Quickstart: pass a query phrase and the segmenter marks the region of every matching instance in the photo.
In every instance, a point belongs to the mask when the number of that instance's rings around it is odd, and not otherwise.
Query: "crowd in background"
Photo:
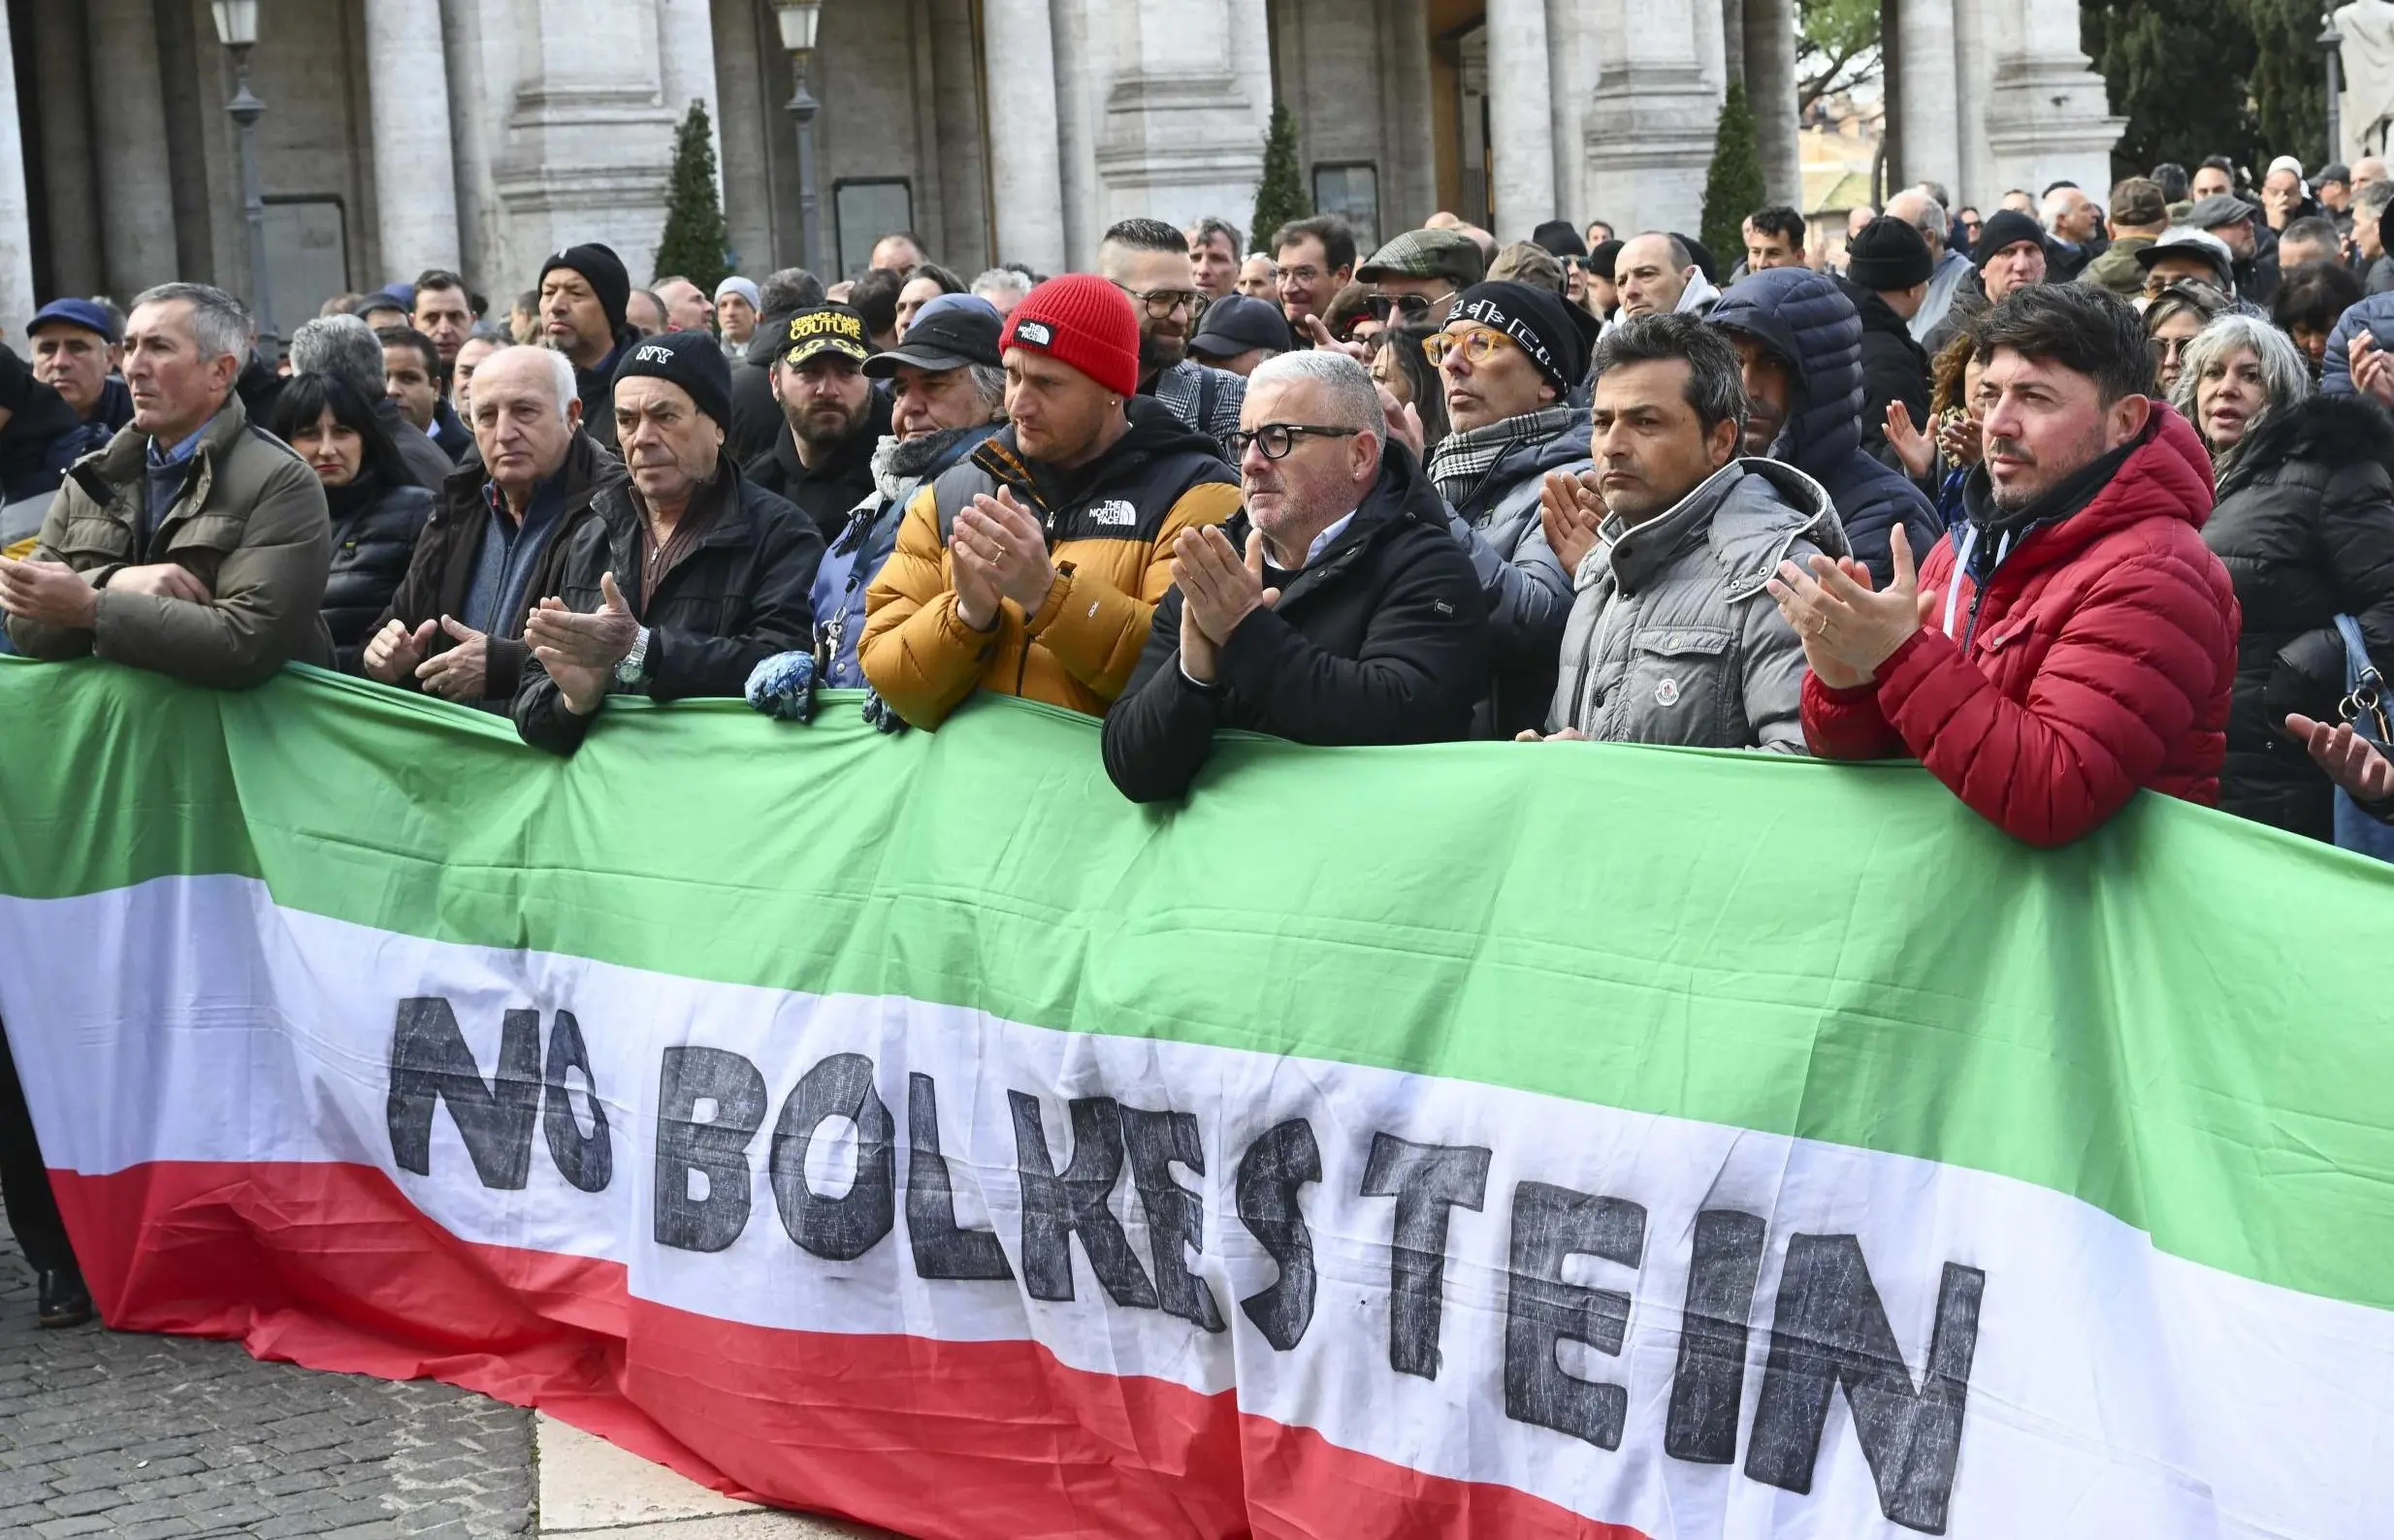
[[[639,287],[606,245],[565,248],[501,311],[453,271],[330,302],[277,352],[230,295],[198,283],[46,305],[29,328],[30,359],[0,349],[0,604],[10,647],[39,659],[103,656],[208,687],[245,688],[296,659],[508,716],[527,744],[570,754],[619,698],[741,697],[777,719],[809,721],[822,687],[857,689],[877,727],[935,729],[976,691],[1034,698],[1098,718],[1107,775],[1139,802],[1189,796],[1221,727],[1325,745],[1589,740],[1920,761],[1969,808],[2039,846],[2080,838],[2147,787],[2382,854],[2394,802],[2376,660],[2394,651],[2394,281],[2386,167],[2271,165],[2256,189],[2224,158],[2088,189],[2014,190],[1987,215],[1925,185],[1855,213],[1836,241],[1792,208],[1756,209],[1734,253],[1673,233],[1552,224],[1510,245],[1443,213],[1367,251],[1336,218],[1295,220],[1250,250],[1230,223],[1119,222],[1084,273],[954,273],[904,233],[881,240],[865,272],[828,286],[804,270]],[[4,1055],[0,1057],[0,1185],[53,1325],[89,1313]]]

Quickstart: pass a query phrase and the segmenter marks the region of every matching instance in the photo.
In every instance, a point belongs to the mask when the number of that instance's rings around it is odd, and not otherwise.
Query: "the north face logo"
[[[1088,511],[1089,519],[1097,525],[1116,528],[1127,528],[1137,525],[1137,512],[1133,504],[1125,500],[1115,499],[1093,505]]]
[[[1053,335],[1051,329],[1048,324],[1039,321],[1025,320],[1017,325],[1015,334],[1017,340],[1043,347],[1052,346]]]

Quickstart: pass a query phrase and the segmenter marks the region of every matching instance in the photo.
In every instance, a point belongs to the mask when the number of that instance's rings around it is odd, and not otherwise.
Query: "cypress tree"
[[[1275,104],[1267,138],[1261,180],[1258,185],[1252,219],[1251,252],[1271,256],[1270,238],[1285,222],[1310,216],[1313,211],[1299,165],[1293,117],[1283,104]]]
[[[702,101],[694,100],[678,130],[665,222],[655,255],[655,279],[683,274],[709,295],[729,272],[727,257],[729,236],[718,194],[710,122]]]
[[[1699,237],[1716,254],[1742,252],[1744,218],[1765,205],[1768,196],[1760,164],[1756,125],[1742,80],[1731,81],[1718,120],[1715,154],[1707,174]]]

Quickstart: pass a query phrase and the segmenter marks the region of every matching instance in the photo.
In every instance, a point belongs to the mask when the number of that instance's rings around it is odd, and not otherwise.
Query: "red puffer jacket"
[[[2209,458],[2190,425],[2156,402],[2151,427],[2108,486],[2076,515],[2031,533],[1996,569],[1980,603],[1969,653],[1940,630],[1923,627],[1879,667],[1876,684],[1841,691],[1805,677],[1801,719],[1814,754],[1844,760],[1915,755],[1969,807],[2013,836],[2043,848],[2063,845],[2102,825],[2144,786],[2207,806],[2216,803],[2241,617],[2230,577],[2198,533],[2215,501]],[[1975,596],[1948,534],[1928,555],[1921,585],[1942,616],[1949,583],[1960,583],[1958,613],[1967,614]]]

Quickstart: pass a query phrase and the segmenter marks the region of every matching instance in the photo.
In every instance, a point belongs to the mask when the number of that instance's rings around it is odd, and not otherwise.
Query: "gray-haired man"
[[[565,354],[541,348],[512,345],[493,353],[476,367],[469,411],[479,459],[451,475],[415,549],[409,568],[363,657],[362,667],[372,679],[469,703],[501,703],[514,698],[530,653],[522,638],[529,609],[557,591],[559,555],[600,493],[627,480],[625,465],[582,430],[575,377]]]
[[[373,403],[379,423],[390,435],[415,483],[437,494],[456,465],[424,430],[409,422],[398,401],[389,398],[384,343],[379,336],[356,315],[339,315],[311,319],[302,324],[293,335],[290,355],[294,374],[324,374],[344,379],[364,400]]]
[[[1468,736],[1474,702],[1486,691],[1490,643],[1486,601],[1469,553],[1449,534],[1444,504],[1409,450],[1389,447],[1379,393],[1358,363],[1328,350],[1283,355],[1249,375],[1240,430],[1232,434],[1246,508],[1223,527],[1181,533],[1176,550],[1177,583],[1160,604],[1134,677],[1106,716],[1102,754],[1110,779],[1134,802],[1181,797],[1207,759],[1215,728],[1240,728],[1316,745],[1376,745],[1456,740]]]
[[[0,560],[0,608],[16,650],[35,658],[61,659],[95,655],[200,686],[234,689],[259,684],[292,658],[330,666],[332,640],[319,614],[331,561],[331,534],[325,495],[313,469],[279,440],[253,429],[234,387],[249,344],[249,318],[237,300],[215,288],[178,282],[139,295],[126,325],[122,369],[134,404],[132,424],[68,474],[46,516],[39,545],[30,560]],[[39,1322],[49,1328],[88,1320],[92,1304],[57,1211],[4,1037],[0,1039],[0,1201],[38,1281]]]

